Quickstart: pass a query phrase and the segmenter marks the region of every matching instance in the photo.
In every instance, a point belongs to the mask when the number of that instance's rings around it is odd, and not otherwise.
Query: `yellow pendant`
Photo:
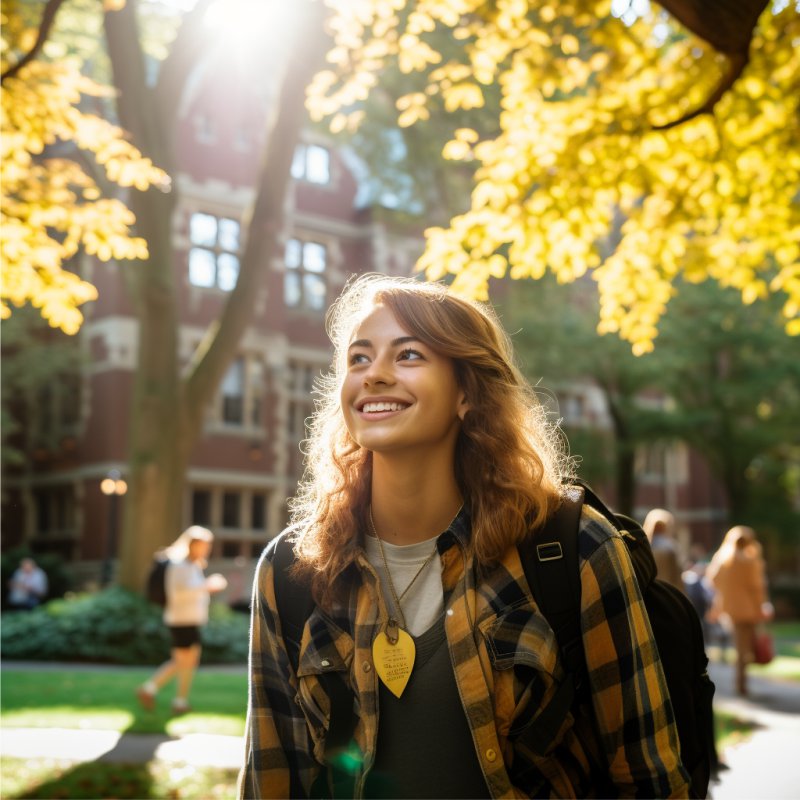
[[[415,645],[411,636],[401,628],[390,624],[385,631],[380,631],[373,642],[372,649],[373,659],[376,671],[380,679],[384,684],[396,697],[400,698],[409,680],[413,668],[415,657]]]

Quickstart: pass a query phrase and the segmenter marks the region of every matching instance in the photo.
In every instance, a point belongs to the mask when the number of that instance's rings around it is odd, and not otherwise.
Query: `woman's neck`
[[[456,480],[451,460],[442,462],[414,460],[410,462],[374,453],[371,494],[372,516],[376,532],[384,541],[400,545],[414,544],[436,536],[445,530],[458,512],[463,502]]]

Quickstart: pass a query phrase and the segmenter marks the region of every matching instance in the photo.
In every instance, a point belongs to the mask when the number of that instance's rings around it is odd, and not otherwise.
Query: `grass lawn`
[[[247,695],[246,675],[200,669],[195,677],[191,698],[194,710],[185,716],[171,717],[169,707],[174,688],[169,685],[161,692],[155,712],[145,712],[139,706],[134,693],[136,687],[152,673],[152,669],[110,667],[106,669],[27,670],[5,665],[2,673],[0,722],[6,736],[13,736],[13,727],[105,729],[131,733],[165,733],[172,736],[193,733],[243,735]],[[227,800],[235,797],[237,770],[189,766],[154,760],[144,764],[114,764],[102,762],[75,763],[53,759],[23,759],[4,757],[0,762],[3,798],[116,798],[120,800],[148,800],[159,798],[182,800]]]
[[[20,727],[105,729],[131,733],[164,733],[174,736],[191,733],[209,733],[231,735],[243,735],[247,697],[247,682],[245,673],[235,674],[200,669],[195,676],[191,694],[192,712],[179,717],[170,716],[170,703],[175,685],[168,685],[159,695],[155,712],[144,712],[135,698],[135,688],[153,673],[151,669],[110,667],[106,670],[24,670],[5,665],[2,672],[0,724],[3,728]]]
[[[192,692],[193,712],[173,719],[168,708],[174,689],[170,686],[160,694],[156,712],[143,712],[135,698],[135,688],[151,674],[151,668],[64,669],[28,670],[5,663],[0,688],[0,722],[7,736],[13,727],[105,729],[131,733],[165,733],[172,736],[194,733],[243,735],[247,694],[246,674],[200,669],[196,675]],[[20,759],[5,757],[0,762],[3,798],[109,798],[151,800],[166,798],[177,800],[226,800],[235,798],[236,770],[194,767],[154,760],[145,764],[73,763],[50,759]],[[770,665],[750,668],[755,676],[800,680],[800,622],[770,625],[775,639],[776,657]],[[717,747],[723,758],[725,748],[750,735],[756,726],[727,713],[715,712]],[[708,649],[711,658],[721,658],[720,648],[712,645]]]
[[[757,724],[747,721],[727,712],[715,710],[714,714],[715,736],[718,752],[724,761],[724,749],[750,736],[758,728]]]

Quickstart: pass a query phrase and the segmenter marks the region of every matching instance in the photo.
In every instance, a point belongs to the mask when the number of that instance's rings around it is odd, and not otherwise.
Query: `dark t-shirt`
[[[477,757],[471,732],[460,699],[445,636],[444,615],[427,631],[415,639],[416,659],[410,679],[401,697],[397,699],[381,682],[379,692],[379,718],[376,761],[367,778],[364,796],[371,798],[486,798],[490,797]]]

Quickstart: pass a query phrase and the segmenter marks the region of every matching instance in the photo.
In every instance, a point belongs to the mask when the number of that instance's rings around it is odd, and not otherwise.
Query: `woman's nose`
[[[393,381],[391,366],[386,359],[377,356],[370,364],[364,375],[364,381],[365,385],[374,385],[379,383],[386,384],[391,384]]]

